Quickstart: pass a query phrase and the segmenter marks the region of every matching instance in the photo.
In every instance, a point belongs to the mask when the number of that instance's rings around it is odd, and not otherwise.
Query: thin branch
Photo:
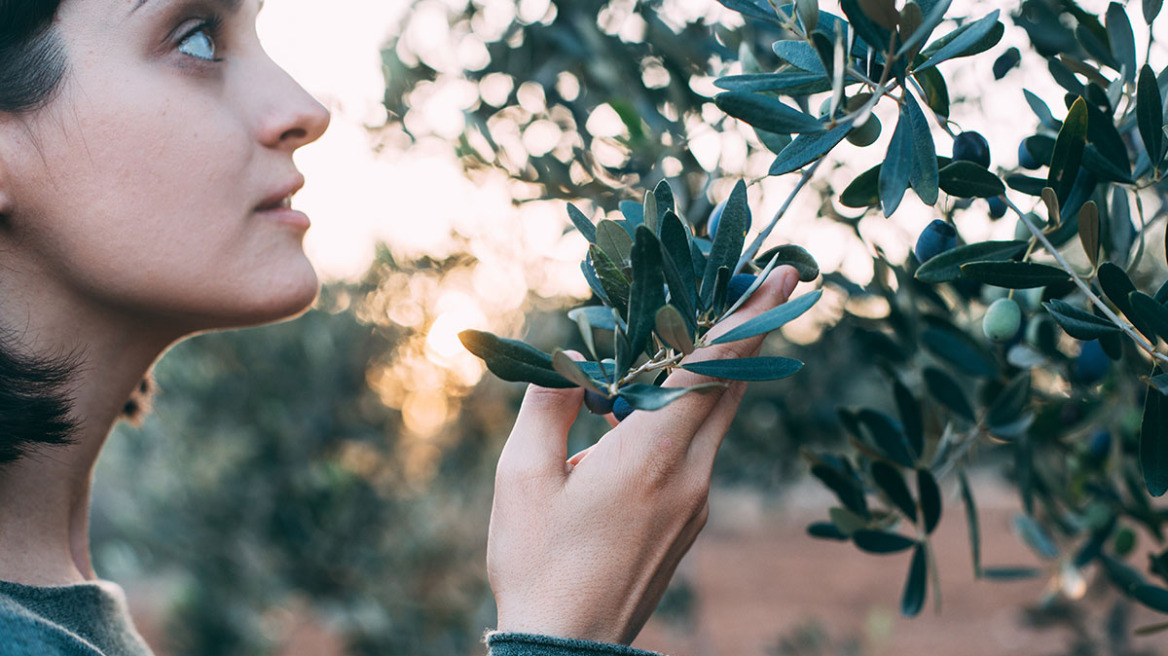
[[[799,181],[764,230],[760,232],[743,253],[736,265],[733,273],[738,273],[746,263],[753,259],[778,222],[786,213],[797,195],[810,180],[823,160],[821,157],[805,169]]]
[[[1009,207],[1019,216],[1021,221],[1052,255],[1058,263],[1071,277],[1073,281],[1091,302],[1112,322],[1136,342],[1138,346],[1150,354],[1153,359],[1168,363],[1168,356],[1158,352],[1156,348],[1134,330],[1131,325],[1119,318],[1091,289],[1082,279],[1076,270],[1072,267],[1052,244],[1043,232],[1035,226],[1022,210],[1011,201],[1008,196],[1003,194],[1003,198]]]

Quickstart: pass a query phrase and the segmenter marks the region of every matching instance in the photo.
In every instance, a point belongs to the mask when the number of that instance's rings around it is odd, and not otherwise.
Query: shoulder
[[[39,616],[3,595],[0,595],[0,636],[4,637],[0,642],[0,656],[102,656],[99,652],[59,626]]]

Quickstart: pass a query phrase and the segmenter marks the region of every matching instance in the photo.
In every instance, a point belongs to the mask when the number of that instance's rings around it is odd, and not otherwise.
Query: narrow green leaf
[[[620,224],[610,220],[602,220],[597,227],[596,244],[608,257],[614,264],[623,269],[629,266],[633,241],[628,232]]]
[[[1088,201],[1081,209],[1079,215],[1079,235],[1082,246],[1093,266],[1098,266],[1100,243],[1100,218],[1098,208],[1094,201]]]
[[[995,10],[983,18],[963,25],[928,47],[921,53],[928,59],[920,65],[915,67],[915,71],[921,71],[953,58],[973,55],[993,47],[1001,38],[1005,28],[998,23],[999,10]]]
[[[799,245],[789,244],[771,248],[761,255],[755,258],[754,262],[757,266],[766,267],[773,259],[776,267],[786,265],[793,266],[797,270],[800,282],[812,282],[820,275],[820,268],[816,259],[805,249]]]
[[[807,527],[807,533],[812,537],[823,539],[829,539],[839,541],[846,541],[850,538],[832,523],[826,522],[815,522]]]
[[[831,90],[831,81],[825,74],[819,73],[795,72],[785,72],[783,73],[768,73],[725,76],[717,79],[714,84],[719,88],[730,91],[774,91],[781,92],[785,95],[806,95]]]
[[[851,128],[851,121],[841,123],[832,129],[818,132],[801,134],[793,140],[789,146],[780,153],[770,167],[769,175],[781,175],[798,170],[818,159],[828,152],[843,140]]]
[[[942,512],[942,499],[939,486],[931,473],[925,469],[917,469],[917,476],[918,491],[926,533],[931,534],[939,523]]]
[[[872,409],[864,408],[857,413],[856,417],[860,424],[866,428],[872,444],[881,453],[890,460],[905,467],[913,467],[919,454],[915,453],[900,424],[886,414]]]
[[[925,43],[930,35],[942,21],[951,3],[951,0],[941,0],[928,10],[924,16],[921,23],[903,43],[897,52],[897,56],[903,56],[910,51]]]
[[[893,44],[891,32],[874,21],[863,10],[859,0],[840,0],[840,7],[857,36],[872,49],[878,52],[884,52]]]
[[[987,378],[996,376],[998,372],[998,363],[994,355],[986,350],[984,345],[970,337],[962,331],[952,328],[938,327],[929,327],[921,333],[920,339],[925,349],[959,371],[972,376]]]
[[[1129,301],[1133,312],[1141,318],[1146,325],[1166,340],[1168,340],[1168,308],[1143,292],[1134,291],[1129,294]]]
[[[594,380],[582,370],[578,363],[568,356],[566,352],[557,348],[552,355],[552,368],[567,380],[578,386],[599,394],[605,394]]]
[[[490,371],[503,380],[514,382],[526,382],[549,388],[569,388],[578,386],[554,371],[551,356],[522,342],[498,337],[488,332],[473,330],[465,330],[459,334],[459,339],[467,350],[483,360]]]
[[[1168,613],[1168,589],[1161,588],[1150,584],[1146,584],[1137,587],[1131,591],[1131,596],[1138,602],[1147,607],[1162,613]]]
[[[1142,7],[1143,15],[1147,24],[1151,26],[1154,20],[1162,8],[1163,0],[1142,0]]]
[[[917,544],[906,580],[901,599],[901,611],[902,615],[909,618],[916,617],[923,608],[927,594],[927,557],[924,544]]]
[[[789,63],[805,71],[827,75],[827,71],[814,46],[802,40],[781,40],[773,43],[772,48],[774,52],[781,60]]]
[[[930,68],[923,71],[914,72],[913,77],[921,86],[924,93],[924,99],[931,110],[941,117],[948,118],[950,111],[950,99],[946,81],[938,68]]]
[[[745,182],[739,180],[731,192],[721,218],[706,264],[702,280],[700,295],[702,306],[709,307],[714,297],[718,268],[725,267],[733,271],[741,254],[750,220]]]
[[[987,567],[982,569],[981,578],[1002,582],[1007,582],[1039,578],[1045,574],[1042,569],[1030,567]]]
[[[1031,377],[1029,371],[1024,371],[1013,378],[1007,386],[999,392],[986,414],[986,422],[991,429],[1007,427],[1017,422],[1031,400]]]
[[[729,9],[741,13],[745,16],[759,20],[772,23],[780,23],[779,17],[771,6],[764,0],[718,0],[718,2]]]
[[[1163,155],[1163,103],[1156,80],[1155,74],[1149,66],[1145,65],[1141,69],[1137,88],[1136,111],[1138,129],[1153,167],[1158,167]]]
[[[1041,558],[1045,560],[1055,560],[1059,554],[1058,549],[1046,528],[1025,514],[1017,514],[1014,519],[1014,526],[1020,538]]]
[[[947,374],[936,368],[926,367],[923,373],[926,388],[931,396],[948,409],[971,423],[976,421],[974,410],[960,386]]]
[[[725,386],[721,383],[709,383],[688,387],[674,387],[668,388],[638,383],[621,387],[619,396],[627,401],[636,410],[653,411],[661,409],[685,395],[692,392],[700,392]]]
[[[833,507],[829,509],[829,516],[833,525],[837,527],[842,534],[847,535],[849,540],[851,536],[857,531],[865,528],[867,524],[866,520],[850,510],[838,507]]]
[[[649,229],[656,234],[660,232],[658,228],[660,224],[658,220],[657,199],[653,193],[645,192],[643,203],[643,207],[644,225]]]
[[[915,523],[918,519],[917,506],[903,476],[898,468],[881,461],[872,462],[871,471],[875,483],[885,494],[893,504],[903,512],[905,516]]]
[[[1057,299],[1043,304],[1049,313],[1068,335],[1083,341],[1095,339],[1120,332],[1120,328],[1113,323],[1092,313]]]
[[[811,473],[833,492],[840,501],[848,510],[862,518],[868,518],[869,512],[861,482],[848,472],[842,471],[825,463],[812,464]],[[850,531],[846,531],[850,536]]]
[[[669,211],[662,220],[660,239],[664,272],[670,289],[671,302],[675,304],[689,325],[692,332],[696,331],[697,295],[697,285],[694,273],[694,265],[692,259],[691,238],[688,230],[676,214]]]
[[[1154,497],[1163,496],[1168,490],[1168,399],[1155,389],[1149,388],[1146,392],[1140,436],[1140,465],[1147,490]],[[1160,374],[1159,369],[1152,374]]]
[[[880,181],[882,166],[878,164],[862,173],[854,179],[848,185],[841,194],[839,200],[842,205],[853,208],[863,208],[875,206],[880,204]]]
[[[1137,628],[1133,632],[1134,635],[1139,636],[1145,636],[1152,635],[1166,631],[1168,631],[1168,622],[1163,622]]]
[[[1016,240],[1018,241],[994,241],[980,242],[954,248],[932,258],[920,266],[913,275],[922,282],[933,284],[955,281],[962,276],[961,266],[967,263],[981,261],[995,261],[1008,260],[1025,252],[1028,246],[1028,241]]]
[[[1031,262],[1003,261],[1005,262],[971,262],[961,266],[962,273],[965,277],[994,286],[1015,289],[1025,289],[1041,287],[1068,281],[1071,276],[1064,270],[1057,267]]]
[[[982,574],[979,521],[975,501],[964,468],[958,469],[958,475],[962,497],[966,513],[968,531],[974,574],[976,578],[981,578]]]
[[[899,534],[875,530],[863,529],[855,532],[851,537],[856,546],[866,552],[880,555],[896,553],[909,549],[917,545],[917,541]]]
[[[822,290],[816,290],[810,293],[789,301],[777,307],[767,311],[753,318],[734,328],[711,342],[711,344],[720,344],[745,339],[773,331],[792,320],[799,317],[813,306],[819,299],[822,294]]]
[[[596,227],[587,216],[572,204],[570,202],[567,207],[570,220],[576,228],[585,238],[590,244],[596,244]]]
[[[818,22],[819,9],[817,0],[796,0],[795,4],[799,21],[802,25],[806,33],[813,33],[816,29]]]
[[[627,319],[627,309],[629,298],[629,283],[622,270],[608,255],[597,246],[590,246],[589,255],[599,283],[609,300],[611,305],[619,311],[621,316]]]
[[[893,386],[894,397],[905,434],[915,453],[924,453],[924,430],[921,406],[911,392],[900,380],[896,379]]]
[[[631,254],[633,274],[633,280],[630,288],[628,320],[628,334],[633,357],[645,350],[649,343],[652,332],[656,324],[657,311],[665,304],[665,284],[660,245],[657,239],[649,228],[643,225],[638,227]]]
[[[662,221],[667,213],[676,213],[675,203],[672,190],[667,180],[663,179],[654,187],[653,194],[656,210],[655,224],[652,227],[654,234],[659,234]]]
[[[911,139],[911,164],[909,182],[914,191],[925,204],[934,205],[938,200],[939,174],[935,146],[928,121],[911,94],[906,94],[900,120],[907,120]]]
[[[755,93],[739,92],[725,92],[714,96],[715,104],[724,112],[753,126],[770,132],[783,134],[820,132],[824,129],[823,123],[818,119],[791,107],[776,99]]]
[[[644,223],[644,217],[643,204],[628,200],[623,200],[618,203],[621,213],[625,218],[623,225],[631,240],[637,226]]]
[[[950,195],[965,198],[971,197],[988,198],[1002,195],[1005,191],[1005,186],[999,178],[985,168],[974,162],[959,160],[951,163],[939,171],[939,176],[938,180],[940,188]]]
[[[1080,96],[1072,105],[1058,135],[1047,180],[1049,186],[1055,189],[1060,199],[1065,199],[1070,192],[1079,168],[1086,142],[1088,124],[1087,103]]]
[[[694,351],[693,339],[685,320],[679,311],[673,305],[664,305],[657,312],[655,323],[656,331],[663,341],[672,348],[687,355]]]
[[[1111,2],[1106,13],[1106,28],[1111,52],[1122,67],[1124,72],[1124,76],[1128,83],[1134,82],[1136,78],[1136,48],[1132,28],[1123,6],[1115,2]]]
[[[1025,194],[1032,196],[1040,196],[1042,189],[1046,188],[1047,183],[1046,179],[1014,173],[1006,176],[1005,181],[1010,188]]]
[[[594,305],[575,308],[568,312],[567,316],[574,321],[580,323],[583,318],[591,327],[602,330],[616,330],[616,320],[610,308],[603,306]]]
[[[727,298],[728,284],[731,277],[729,267],[723,266],[716,271],[714,282],[714,292],[712,301],[709,306],[713,311],[716,316],[721,316],[725,307]]]
[[[1128,319],[1137,330],[1150,340],[1154,341],[1156,337],[1156,330],[1144,320],[1142,315],[1134,312],[1130,300],[1130,295],[1136,288],[1124,270],[1110,262],[1105,262],[1098,268],[1097,279],[1105,294]]]
[[[901,111],[896,128],[890,140],[884,161],[879,174],[879,193],[884,216],[889,217],[896,211],[909,185],[909,180],[914,161],[912,129],[906,111]]]
[[[1057,131],[1061,129],[1061,123],[1054,118],[1047,104],[1036,95],[1028,90],[1024,89],[1023,91],[1025,99],[1027,103],[1038,118],[1042,126],[1050,130]]]
[[[682,368],[697,374],[724,379],[750,381],[759,381],[776,380],[788,377],[802,369],[804,363],[798,360],[782,357],[753,357],[723,360],[710,360],[682,364]]]

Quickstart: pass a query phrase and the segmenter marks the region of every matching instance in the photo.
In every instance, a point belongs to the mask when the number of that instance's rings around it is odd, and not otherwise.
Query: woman
[[[0,328],[0,633],[0,655],[83,654],[149,654],[127,617],[120,588],[98,579],[90,564],[88,537],[89,489],[94,463],[114,421],[139,409],[151,366],[171,344],[192,333],[277,321],[301,313],[316,297],[319,281],[300,247],[309,219],[291,208],[291,198],[303,184],[291,154],[325,132],[329,115],[264,54],[254,30],[262,0],[0,0]],[[489,573],[499,610],[498,631],[487,638],[495,654],[638,653],[627,647],[659,600],[670,575],[706,520],[706,492],[714,455],[741,396],[741,385],[727,391],[689,397],[658,413],[637,413],[587,451],[568,459],[565,436],[583,400],[581,390],[530,389],[499,463],[488,550]],[[784,268],[736,316],[737,323],[786,299],[798,278]],[[758,340],[730,344],[717,356],[746,355],[760,346]],[[692,384],[697,376],[679,372],[669,384]]]

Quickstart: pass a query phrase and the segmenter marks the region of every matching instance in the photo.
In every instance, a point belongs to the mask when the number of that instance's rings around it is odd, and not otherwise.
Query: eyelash
[[[200,33],[205,33],[217,53],[219,49],[219,42],[224,21],[220,15],[213,14],[201,19],[196,25],[182,34],[177,41],[179,47],[191,38]],[[204,58],[193,55],[186,55],[201,62],[212,63],[223,61],[221,57],[216,57],[209,59]]]

